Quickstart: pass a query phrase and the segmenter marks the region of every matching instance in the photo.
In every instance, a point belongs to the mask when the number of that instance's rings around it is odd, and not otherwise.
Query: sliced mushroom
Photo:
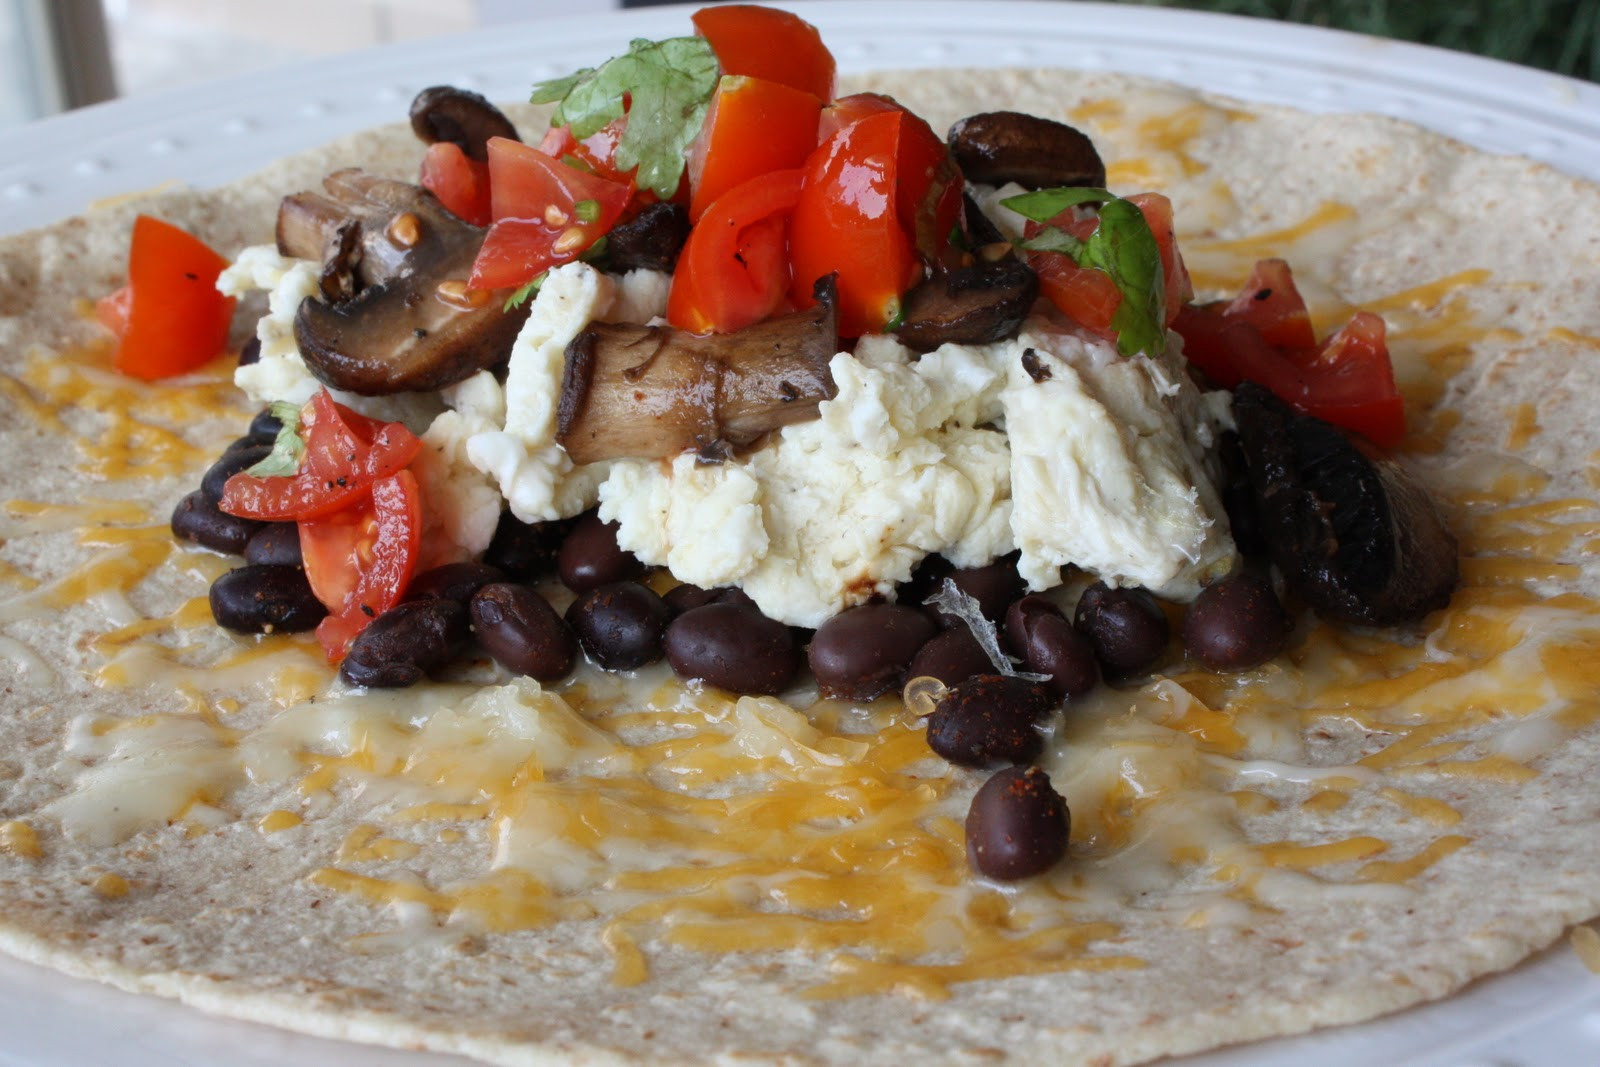
[[[521,141],[518,131],[506,116],[481,94],[448,86],[436,86],[422,90],[414,99],[410,109],[410,120],[413,131],[425,144],[448,142],[456,144],[468,158],[480,162],[487,161],[487,142],[492,136]]]
[[[622,458],[668,458],[692,450],[708,461],[721,460],[772,430],[816,417],[819,403],[837,392],[827,365],[838,349],[836,297],[831,275],[818,283],[815,307],[722,335],[699,335],[666,327],[597,323],[586,328],[568,345],[558,415],[558,440],[577,464]]]
[[[618,272],[641,269],[671,272],[691,229],[688,214],[683,205],[669,202],[657,202],[642,210],[632,219],[613,228],[606,236],[605,261],[608,270]]]
[[[932,275],[907,293],[901,323],[891,331],[903,342],[918,351],[930,351],[945,343],[982,344],[1015,337],[1039,293],[1037,274],[1018,258],[1008,255],[989,261],[980,260],[972,265]]]
[[[1289,588],[1325,618],[1345,623],[1384,626],[1408,624],[1447,604],[1459,578],[1456,543],[1425,489],[1400,465],[1321,420],[1294,412],[1260,385],[1245,382],[1234,392],[1233,409],[1264,537]]]
[[[295,338],[308,367],[319,380],[338,389],[364,395],[434,390],[504,362],[528,309],[502,310],[507,291],[471,290],[466,284],[485,231],[459,220],[421,187],[345,169],[324,179],[325,194],[306,192],[287,197],[280,207],[277,230],[279,249],[290,256],[325,258],[322,292],[333,301],[304,300],[295,319]]]
[[[998,186],[1013,181],[1031,189],[1058,187],[1103,187],[1106,182],[1105,166],[1089,137],[1065,123],[1015,112],[1004,111],[977,114],[957,122],[949,131],[947,142],[966,179]]]
[[[969,193],[963,193],[963,216],[967,238],[970,246],[979,247],[1006,242],[1006,237]]]

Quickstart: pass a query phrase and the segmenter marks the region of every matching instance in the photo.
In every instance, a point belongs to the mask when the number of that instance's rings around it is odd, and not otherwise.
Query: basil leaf
[[[299,405],[284,401],[275,401],[270,406],[271,412],[282,423],[268,456],[249,468],[244,472],[256,477],[281,476],[294,476],[298,471],[306,446],[300,435],[301,409]]]
[[[1062,187],[1035,191],[1010,197],[1000,201],[1002,205],[1035,222],[1047,223],[1068,208],[1084,204],[1101,204],[1116,200],[1115,196],[1106,190],[1089,187]]]
[[[1064,253],[1077,261],[1083,253],[1084,242],[1074,236],[1056,228],[1047,228],[1039,232],[1035,237],[1021,242],[1020,247],[1028,251],[1043,251]]]
[[[699,37],[682,37],[662,41],[634,40],[628,52],[599,66],[535,85],[531,99],[537,103],[560,101],[551,124],[568,124],[577,139],[587,138],[626,113],[628,120],[614,154],[617,168],[623,172],[637,168],[636,181],[639,188],[649,188],[664,200],[676,193],[685,165],[685,151],[699,132],[718,80],[718,61],[708,41]]]
[[[1118,351],[1125,356],[1163,351],[1166,343],[1165,315],[1165,281],[1159,246],[1141,210],[1131,202],[1114,196],[1105,190],[1085,187],[1046,189],[1007,198],[1001,204],[1035,222],[1046,224],[1070,207],[1086,204],[1100,204],[1098,226],[1087,239],[1080,239],[1055,226],[1048,226],[1020,245],[1024,250],[1056,252],[1069,256],[1079,267],[1098,269],[1110,276],[1123,297],[1110,323],[1117,331]]]
[[[1112,277],[1123,297],[1112,319],[1112,325],[1118,332],[1118,351],[1127,357],[1140,352],[1153,354],[1163,351],[1166,344],[1165,315],[1165,282],[1159,246],[1141,210],[1128,200],[1116,199],[1101,207],[1098,229],[1085,241],[1078,265],[1103,270]]]

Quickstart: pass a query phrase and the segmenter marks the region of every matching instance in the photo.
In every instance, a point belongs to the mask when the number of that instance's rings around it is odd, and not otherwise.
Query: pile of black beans
[[[176,537],[231,555],[243,555],[246,564],[225,573],[212,584],[209,601],[216,621],[225,628],[246,633],[297,632],[314,628],[327,613],[306,581],[296,524],[289,522],[269,523],[232,516],[218,509],[227,478],[256,464],[269,455],[281,424],[265,410],[253,420],[245,434],[232,443],[202,477],[200,487],[181,499],[171,517],[171,528]]]
[[[984,876],[1011,881],[1044,872],[1065,856],[1071,818],[1064,801],[1037,765],[1049,716],[1105,681],[1115,683],[1144,675],[1168,657],[1172,634],[1167,612],[1147,591],[1096,583],[1082,592],[1070,619],[1055,598],[1027,593],[1012,554],[982,568],[958,569],[940,557],[929,557],[894,601],[847,608],[811,633],[768,618],[741,590],[680,585],[659,596],[646,582],[648,567],[617,544],[616,528],[591,513],[558,523],[525,524],[506,512],[482,561],[445,565],[415,576],[402,603],[376,618],[352,644],[340,669],[347,683],[373,687],[410,686],[456,663],[473,642],[508,671],[547,682],[570,674],[581,652],[601,668],[623,672],[666,659],[676,674],[741,694],[777,694],[792,686],[804,661],[824,697],[863,702],[900,689],[912,677],[936,677],[946,688],[926,725],[932,750],[957,766],[996,771],[973,799],[966,826],[969,861]],[[176,536],[246,560],[216,580],[209,596],[217,623],[245,634],[310,630],[327,614],[306,582],[295,524],[255,522],[227,515],[217,508],[226,479],[269,454],[278,423],[264,411],[179,504],[171,520]],[[1192,660],[1218,671],[1255,667],[1283,651],[1292,625],[1263,569],[1250,566],[1205,589],[1182,615],[1182,648]],[[1038,680],[999,672],[967,622],[923,602],[947,581],[970,599],[993,626],[1002,651]],[[554,575],[575,597],[560,613],[538,587]]]

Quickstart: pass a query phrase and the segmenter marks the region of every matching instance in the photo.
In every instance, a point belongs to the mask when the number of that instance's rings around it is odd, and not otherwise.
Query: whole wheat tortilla
[[[353,949],[393,923],[383,909],[307,882],[371,811],[354,795],[305,819],[290,845],[255,828],[263,814],[301,807],[293,782],[236,782],[203,832],[173,824],[100,845],[62,835],[51,808],[87,770],[63,753],[74,724],[183,709],[170,683],[123,689],[94,682],[106,654],[89,640],[137,617],[165,618],[207,585],[199,553],[180,552],[129,594],[45,613],[21,611],[22,600],[103,550],[83,543],[81,525],[158,525],[249,411],[172,427],[197,449],[185,474],[103,481],[87,473],[72,434],[98,440],[111,425],[91,393],[56,426],[30,406],[52,361],[101,337],[81,303],[117,286],[134,212],[158,213],[226,251],[269,239],[278,198],[348,164],[406,175],[419,157],[408,132],[396,127],[305,154],[227,188],[141,197],[0,243],[0,498],[76,505],[78,522],[0,513],[0,686],[0,826],[26,826],[38,844],[0,835],[0,944],[21,957],[139,991],[177,997],[208,1010],[324,1035],[465,1053],[499,1063],[755,1060],[861,1062],[994,1059],[1127,1063],[1366,1018],[1454,991],[1476,976],[1508,967],[1600,910],[1600,744],[1593,693],[1570,700],[1567,723],[1529,741],[1524,718],[1488,707],[1447,734],[1456,760],[1499,753],[1533,769],[1516,783],[1409,766],[1404,787],[1460,814],[1450,826],[1402,812],[1381,792],[1400,780],[1383,774],[1350,787],[1342,805],[1308,814],[1309,785],[1280,780],[1274,806],[1245,823],[1253,841],[1303,844],[1378,836],[1399,861],[1446,837],[1462,839],[1393,894],[1285,893],[1241,922],[1179,922],[1173,909],[1195,884],[1167,887],[1172,899],[1131,892],[1114,909],[1118,929],[1095,953],[1141,965],[956,983],[943,1001],[894,994],[811,1000],[804,992],[828,974],[822,954],[803,951],[707,954],[649,941],[644,984],[617,986],[598,920]],[[1490,156],[1402,123],[1369,116],[1314,116],[1255,106],[1200,107],[1190,91],[1131,78],[1052,72],[937,72],[870,79],[941,126],[966,113],[1000,106],[1071,119],[1093,132],[1114,169],[1131,160],[1175,200],[1183,244],[1200,281],[1237,286],[1256,250],[1230,241],[1300,227],[1331,203],[1347,205],[1310,236],[1279,239],[1314,307],[1378,303],[1412,328],[1397,346],[1402,382],[1430,446],[1409,457],[1446,498],[1467,556],[1520,555],[1540,594],[1600,594],[1600,565],[1577,536],[1546,552],[1488,546],[1471,494],[1499,474],[1534,486],[1521,503],[1568,499],[1560,524],[1595,523],[1592,400],[1600,391],[1600,190],[1525,160]],[[1353,718],[1320,717],[1303,741],[1315,763],[1343,766],[1394,741]],[[233,639],[198,626],[182,634],[197,659],[233,649]],[[249,694],[228,724],[245,730],[280,713],[265,700]],[[1118,120],[1118,99],[1167,120],[1156,126]],[[81,509],[84,498],[133,501],[136,515]],[[1394,294],[1453,276],[1452,285],[1394,303]],[[426,870],[434,885],[468,871]]]

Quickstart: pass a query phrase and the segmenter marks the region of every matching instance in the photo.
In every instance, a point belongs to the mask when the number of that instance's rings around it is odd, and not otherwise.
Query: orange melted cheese
[[[281,784],[290,807],[251,814],[253,833],[281,834],[382,794],[331,852],[311,856],[311,883],[371,903],[375,931],[399,904],[485,934],[596,919],[619,986],[646,982],[659,945],[709,953],[802,950],[828,963],[808,997],[894,992],[937,999],[960,981],[1145,965],[1119,950],[1117,915],[1134,896],[1195,878],[1213,888],[1173,924],[1193,930],[1272,903],[1271,894],[1385,890],[1410,885],[1473,844],[1446,789],[1513,790],[1538,772],[1541,752],[1600,717],[1600,605],[1578,595],[1548,596],[1541,582],[1570,580],[1600,537],[1600,508],[1585,498],[1522,503],[1549,481],[1530,466],[1485,470],[1451,499],[1461,538],[1464,586],[1422,642],[1313,624],[1285,658],[1237,676],[1183,670],[1135,689],[1101,689],[1054,726],[1044,763],[1073,808],[1072,858],[1051,874],[1000,893],[969,874],[961,821],[978,777],[932,758],[919,721],[891,698],[861,709],[819,701],[803,707],[682,686],[657,668],[630,682],[584,672],[553,692],[525,682],[490,688],[443,686],[397,694],[329,693],[331,670],[306,636],[215,640],[204,598],[190,593],[147,617],[110,622],[90,639],[98,686],[158,689],[159,712],[90,724],[63,743],[90,768],[46,816],[66,834],[110,845],[172,822],[196,832],[248,814],[230,808],[244,782]],[[0,404],[76,441],[86,472],[113,480],[200,469],[213,455],[183,431],[238,409],[219,366],[181,383],[150,387],[112,375],[99,351],[34,359],[20,378],[0,376]],[[156,578],[209,582],[228,564],[212,554],[178,547],[140,508],[111,501],[9,501],[6,514],[37,529],[77,530],[90,559],[44,583],[12,566],[0,578],[23,590],[0,602],[0,622],[34,618],[97,598],[136,596]],[[1475,316],[1462,296],[1493,281],[1485,271],[1462,271],[1387,295],[1375,305],[1388,317],[1419,450],[1439,449],[1455,424],[1436,385],[1484,338],[1509,336]],[[1256,257],[1302,253],[1348,238],[1359,221],[1347,205],[1330,203],[1283,230],[1229,241],[1185,239],[1198,285],[1232,292]],[[1105,101],[1084,104],[1083,117],[1102,125],[1133,123],[1146,155],[1113,164],[1122,178],[1199,166],[1186,146],[1227,114],[1196,106],[1138,120]],[[1316,732],[1356,739],[1344,765],[1319,765],[1304,740]],[[42,853],[33,827],[0,822],[0,853],[27,859]],[[1517,451],[1538,432],[1533,410],[1508,426],[1506,446]],[[1294,840],[1252,831],[1255,820],[1296,815]],[[130,891],[125,878],[101,872],[94,889],[110,900]],[[435,856],[478,875],[430,880]],[[1314,312],[1326,323],[1351,310],[1329,297]],[[1579,345],[1600,341],[1556,329],[1551,337]]]

